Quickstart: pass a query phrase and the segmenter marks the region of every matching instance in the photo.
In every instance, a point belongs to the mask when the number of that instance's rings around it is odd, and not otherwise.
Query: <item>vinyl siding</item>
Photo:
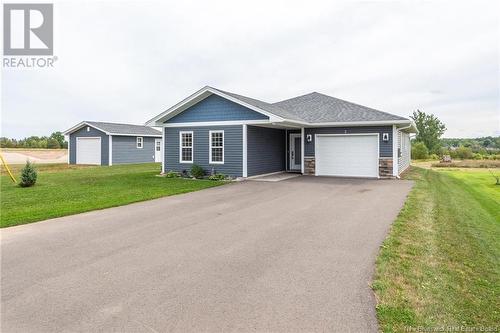
[[[86,131],[87,126],[85,126],[80,129],[70,134],[69,136],[70,154],[69,159],[71,164],[76,164],[76,137],[101,137],[101,165],[108,165],[109,151],[109,140],[108,135],[101,131],[91,127],[89,132]]]
[[[136,148],[136,136],[112,136],[112,163],[115,164],[138,163],[150,163],[154,162],[154,147],[155,137],[143,137],[143,149]]]
[[[166,121],[165,123],[203,122],[214,121],[224,121],[247,120],[257,120],[268,119],[268,117],[260,113],[254,111],[243,106],[216,95],[211,95],[177,115]]]
[[[180,163],[179,160],[179,131],[193,131],[193,140],[194,144],[193,155],[193,162],[201,166],[209,174],[213,168],[215,172],[237,177],[242,177],[242,171],[243,152],[242,145],[242,125],[235,125],[233,126],[192,127],[174,127],[164,128],[165,134],[164,152],[165,164],[165,171],[175,171],[180,172],[191,169],[193,163]],[[209,130],[224,130],[224,164],[209,164]]]
[[[392,135],[392,126],[369,126],[365,127],[333,127],[311,128],[305,128],[305,137],[308,134],[312,134],[312,141],[310,142],[305,141],[304,156],[315,156],[315,134],[346,134],[369,133],[379,133],[379,139],[380,157],[392,157]],[[389,133],[389,140],[385,142],[382,139],[384,133]]]
[[[402,132],[398,131],[398,150],[399,148],[401,153],[398,157],[398,174],[400,174],[406,170],[409,167],[411,158],[410,156],[411,154],[411,148],[410,137],[409,133]]]
[[[285,170],[285,159],[286,143],[285,145],[286,134],[284,130],[252,126],[247,126],[247,156],[248,176],[251,176]]]

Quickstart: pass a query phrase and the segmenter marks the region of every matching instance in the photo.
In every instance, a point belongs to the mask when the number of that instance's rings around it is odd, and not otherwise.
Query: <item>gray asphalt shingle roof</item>
[[[248,104],[252,105],[273,114],[287,119],[311,123],[332,122],[380,121],[409,120],[409,119],[343,100],[319,93],[315,92],[274,103],[269,103],[218,89],[212,88]]]
[[[110,133],[117,134],[125,134],[148,135],[153,135],[162,136],[161,132],[153,128],[146,126],[140,125],[124,124],[103,122],[85,121],[85,123],[103,130]]]

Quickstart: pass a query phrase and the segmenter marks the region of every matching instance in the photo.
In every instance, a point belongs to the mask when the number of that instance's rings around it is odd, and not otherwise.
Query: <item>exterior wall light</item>
[[[389,133],[383,133],[382,138],[383,141],[385,142],[389,141]]]
[[[307,142],[312,142],[312,134],[307,134],[306,137]]]

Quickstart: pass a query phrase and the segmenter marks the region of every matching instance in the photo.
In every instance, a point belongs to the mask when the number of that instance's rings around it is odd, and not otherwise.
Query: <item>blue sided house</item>
[[[139,125],[112,123],[106,122],[84,121],[77,124],[64,132],[68,139],[68,164],[82,164],[105,165],[137,163],[146,163],[161,162],[163,154],[162,133],[155,129],[147,126]]]
[[[301,173],[305,175],[378,178],[383,177],[397,177],[408,168],[410,161],[410,133],[416,133],[415,124],[409,119],[342,100],[316,92],[273,103],[269,103],[206,86],[147,122],[147,126],[161,127],[163,132],[163,155],[161,159],[163,172],[189,170],[193,164],[198,164],[209,173],[219,173],[237,177],[248,177],[286,171]]]

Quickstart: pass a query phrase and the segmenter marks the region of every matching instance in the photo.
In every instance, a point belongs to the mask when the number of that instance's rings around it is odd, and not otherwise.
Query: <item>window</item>
[[[155,142],[155,150],[159,152],[161,151],[161,141],[157,140]]]
[[[143,148],[143,137],[137,137],[136,140],[136,148],[141,149]]]
[[[179,145],[180,151],[179,153],[180,157],[180,163],[192,163],[193,161],[193,133],[192,131],[188,132],[184,131],[180,131],[182,132],[179,132],[180,138],[180,147]]]
[[[224,131],[209,131],[210,149],[209,153],[210,157],[210,163],[213,164],[223,164],[224,162]]]

